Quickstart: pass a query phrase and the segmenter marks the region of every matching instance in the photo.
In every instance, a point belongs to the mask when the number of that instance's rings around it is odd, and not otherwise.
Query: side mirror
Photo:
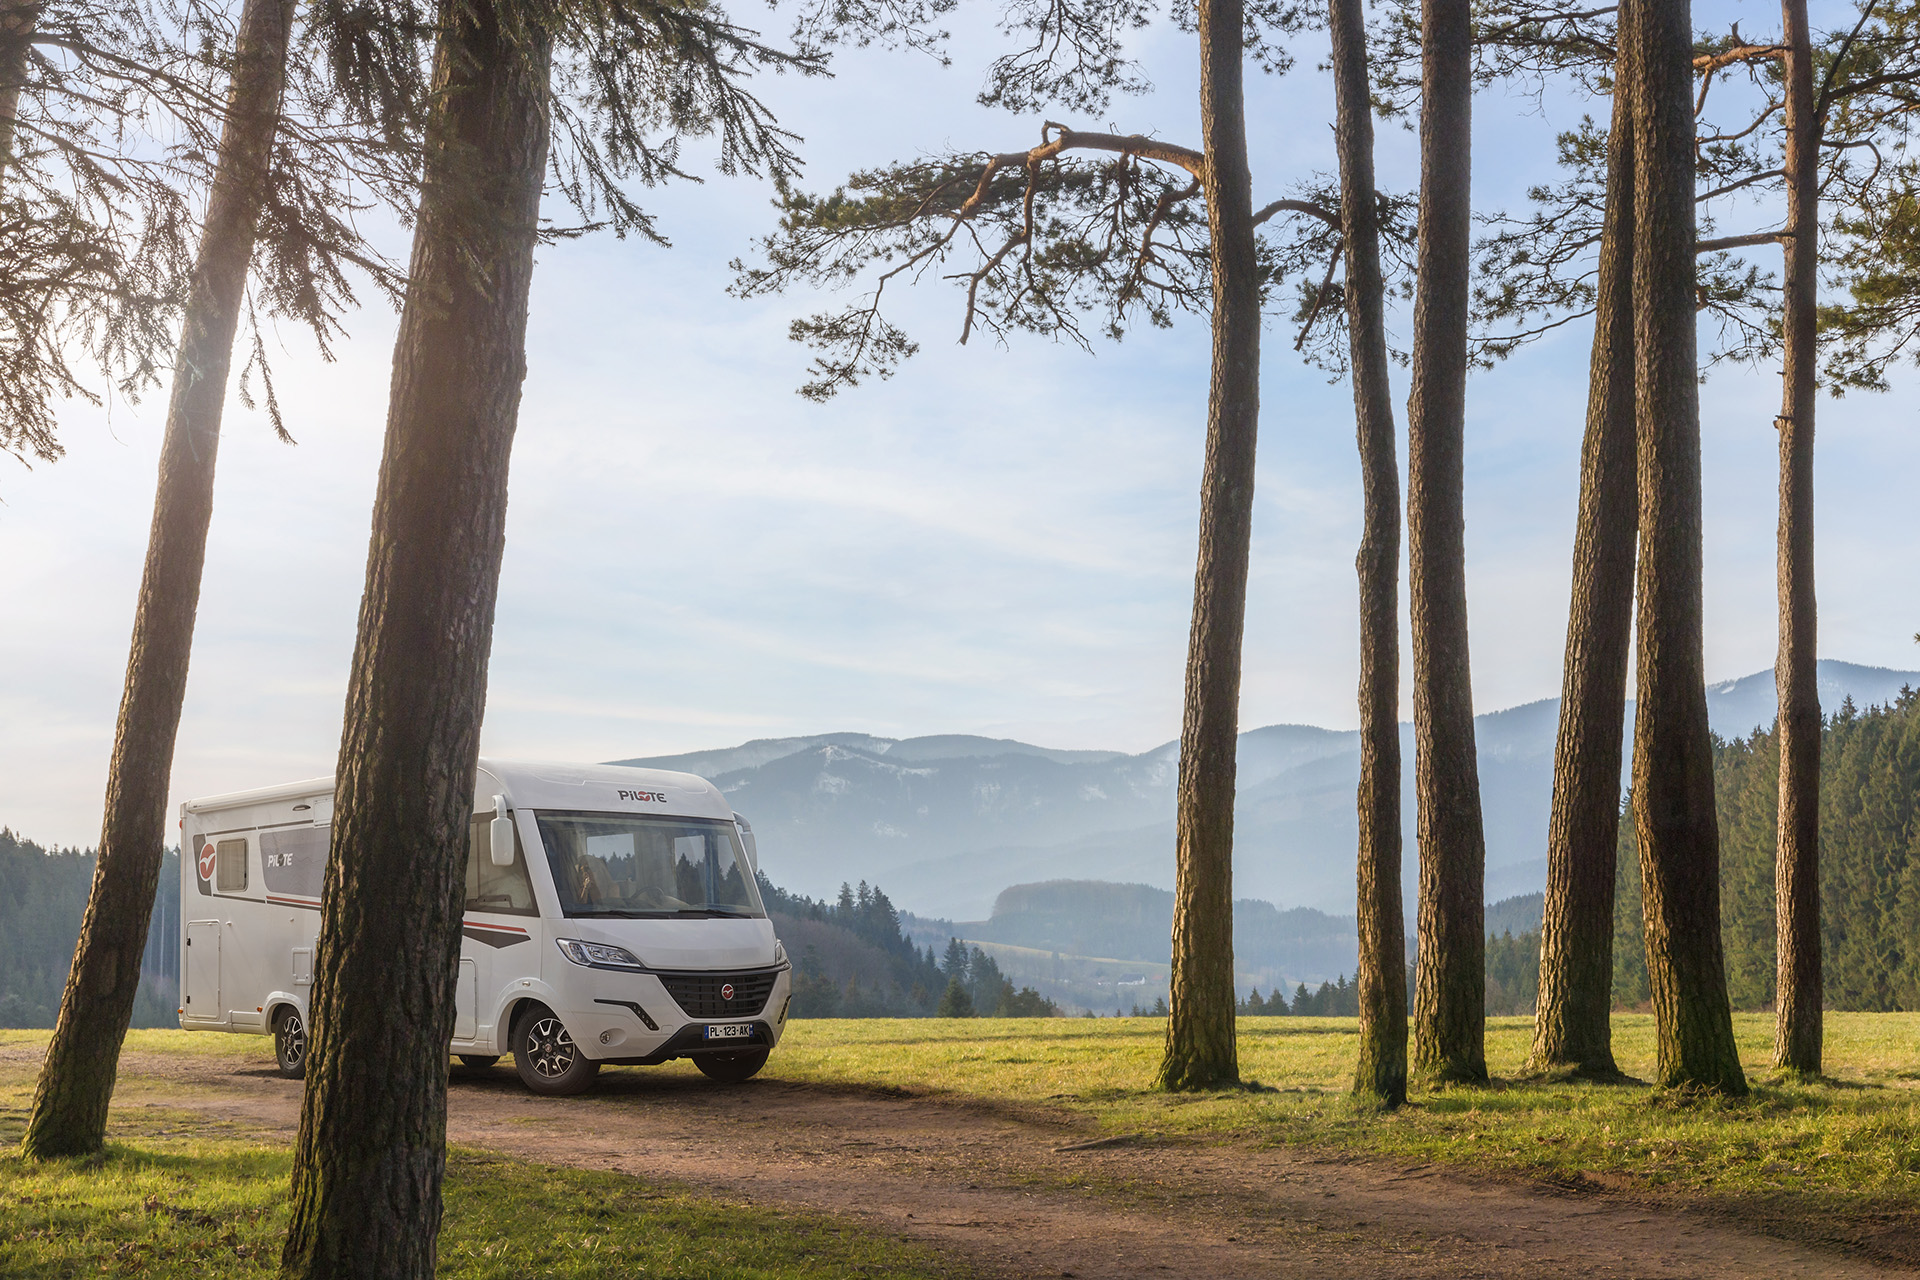
[[[516,839],[513,819],[507,815],[504,797],[497,794],[494,798],[494,810],[496,815],[489,824],[490,855],[492,864],[497,867],[507,867],[514,864],[516,852]]]

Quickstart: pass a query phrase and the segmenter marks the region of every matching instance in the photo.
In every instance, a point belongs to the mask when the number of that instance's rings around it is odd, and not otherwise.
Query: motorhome
[[[587,1088],[602,1065],[650,1065],[685,1057],[716,1081],[745,1081],[763,1066],[785,1027],[792,968],[759,899],[753,831],[711,783],[689,774],[613,766],[518,763],[481,758],[477,770],[451,1053],[469,1067],[488,1067],[512,1053],[520,1078],[535,1092],[566,1095]],[[331,777],[188,801],[182,807],[181,1027],[271,1036],[282,1073],[298,1079],[306,1066],[316,939],[334,803]]]

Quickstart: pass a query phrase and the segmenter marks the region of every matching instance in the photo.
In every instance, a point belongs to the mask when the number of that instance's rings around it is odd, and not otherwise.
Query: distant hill
[[[940,947],[949,936],[986,949],[1013,983],[1030,984],[1064,1006],[1105,1012],[1166,998],[1174,897],[1170,891],[1143,884],[1060,880],[1010,886],[997,896],[989,919],[958,922],[903,914],[900,928],[917,946]],[[1302,982],[1314,985],[1356,972],[1357,938],[1353,917],[1329,915],[1309,908],[1280,909],[1265,900],[1241,899],[1234,903],[1234,946],[1238,988],[1291,989]]]
[[[767,872],[799,892],[825,897],[849,880],[884,881],[902,908],[932,917],[986,920],[1001,888],[1050,880],[1100,880],[1172,889],[1177,742],[1138,754],[1047,749],[1005,739],[952,735],[895,740],[859,733],[758,740],[724,749],[619,762],[683,769],[711,778],[753,822]],[[1242,734],[1239,751],[1235,887],[1245,897],[1339,914],[1352,911],[1358,738],[1352,733],[1299,725],[1272,725]],[[1475,720],[1487,838],[1487,897],[1491,901],[1537,893],[1545,886],[1544,851],[1558,710],[1557,698],[1481,715]],[[1731,739],[1773,719],[1772,676],[1765,672],[1711,686],[1708,707],[1715,732]],[[1819,665],[1822,702],[1831,711],[1848,695],[1861,707],[1891,702],[1903,684],[1920,685],[1920,674],[1824,660]],[[1405,888],[1411,898],[1415,867],[1411,729],[1403,725]]]
[[[1485,928],[1488,935],[1497,936],[1508,933],[1518,936],[1529,933],[1538,933],[1541,928],[1544,910],[1544,893],[1534,893],[1509,898],[1487,904],[1485,911]]]

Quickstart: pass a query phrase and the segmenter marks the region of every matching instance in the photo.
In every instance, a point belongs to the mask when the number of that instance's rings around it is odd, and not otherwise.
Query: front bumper
[[[567,1008],[555,1008],[582,1052],[590,1059],[611,1065],[652,1064],[696,1053],[774,1047],[783,1033],[791,989],[791,969],[782,965],[765,1002],[748,1015],[692,1017],[685,1012],[656,973],[593,970],[576,975]],[[703,1037],[706,1025],[744,1022],[755,1028],[749,1037],[709,1042]]]

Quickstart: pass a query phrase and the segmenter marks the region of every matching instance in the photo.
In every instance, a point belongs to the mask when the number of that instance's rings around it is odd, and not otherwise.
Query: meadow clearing
[[[1421,1225],[1422,1204],[1497,1223],[1539,1204],[1561,1216],[1546,1234],[1615,1231],[1591,1206],[1678,1207],[1718,1231],[1691,1260],[1656,1257],[1663,1228],[1654,1221],[1637,1274],[1741,1274],[1740,1239],[1761,1236],[1815,1250],[1812,1274],[1884,1274],[1920,1262],[1920,1014],[1829,1014],[1829,1080],[1802,1084],[1768,1077],[1771,1021],[1761,1014],[1736,1019],[1754,1088],[1748,1099],[1683,1098],[1642,1087],[1516,1080],[1531,1030],[1526,1018],[1489,1023],[1492,1086],[1423,1093],[1394,1114],[1355,1106],[1344,1093],[1355,1034],[1352,1019],[1255,1018],[1240,1023],[1242,1091],[1175,1096],[1147,1090],[1164,1023],[1155,1019],[820,1020],[795,1023],[761,1079],[743,1086],[713,1087],[685,1064],[606,1071],[587,1099],[529,1100],[505,1068],[456,1073],[441,1274],[462,1277],[631,1275],[745,1277],[1051,1274],[1086,1265],[1088,1234],[1138,1231],[1140,1258],[1154,1254],[1153,1215],[1173,1214],[1223,1251],[1215,1274],[1262,1274],[1263,1258],[1299,1258],[1305,1274],[1455,1274],[1477,1246]],[[276,1267],[299,1086],[273,1076],[266,1039],[164,1031],[130,1033],[106,1157],[33,1168],[13,1155],[46,1032],[8,1031],[0,1039],[0,1275],[250,1276]],[[732,1132],[784,1149],[792,1167],[741,1183],[702,1138]],[[1624,1014],[1614,1021],[1620,1064],[1630,1075],[1651,1069],[1651,1020]],[[1579,1244],[1570,1236],[1537,1259],[1502,1244],[1513,1274],[1581,1274],[1553,1263]],[[1031,1270],[1049,1222],[1071,1266]],[[1287,1183],[1313,1199],[1255,1207],[1259,1182]],[[1023,1206],[1017,1241],[994,1225],[1009,1204]],[[680,1155],[650,1161],[647,1133]],[[1728,1269],[1711,1273],[1699,1259],[1724,1255]]]

